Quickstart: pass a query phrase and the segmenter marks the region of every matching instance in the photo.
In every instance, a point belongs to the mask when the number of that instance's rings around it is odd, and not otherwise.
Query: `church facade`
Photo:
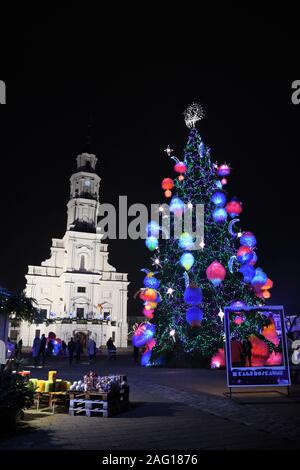
[[[117,347],[126,347],[128,334],[127,313],[127,296],[128,282],[126,273],[119,273],[108,262],[108,245],[102,242],[102,235],[97,225],[99,206],[99,189],[101,180],[96,171],[97,157],[91,153],[83,153],[77,156],[77,169],[70,179],[70,197],[67,207],[67,227],[64,237],[60,239],[54,238],[52,242],[50,258],[42,262],[40,266],[29,265],[26,279],[25,294],[35,300],[40,313],[41,323],[30,325],[26,322],[22,322],[18,328],[11,328],[10,335],[11,339],[18,339],[22,338],[24,346],[31,346],[35,337],[44,333],[47,337],[50,331],[55,333],[56,337],[67,342],[73,337],[79,338],[84,348],[89,337],[93,338],[98,346],[104,345],[111,336]]]

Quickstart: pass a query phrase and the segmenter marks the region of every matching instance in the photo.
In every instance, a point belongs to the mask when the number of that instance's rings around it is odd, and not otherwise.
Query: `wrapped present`
[[[54,383],[51,381],[47,380],[46,382],[45,380],[45,390],[43,391],[48,392],[53,392],[54,390]]]
[[[48,374],[48,381],[53,382],[55,382],[56,381],[57,371],[49,371]]]
[[[37,380],[37,390],[35,391],[40,392],[44,392],[45,390],[45,380]]]

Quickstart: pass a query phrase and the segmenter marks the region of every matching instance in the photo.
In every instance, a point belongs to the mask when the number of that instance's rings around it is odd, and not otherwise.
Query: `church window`
[[[77,308],[76,311],[76,315],[78,319],[83,319],[84,317],[84,308]]]
[[[77,290],[78,293],[85,293],[86,292],[86,288],[84,287],[78,287]]]
[[[80,271],[84,271],[85,269],[85,257],[83,254],[80,259]]]

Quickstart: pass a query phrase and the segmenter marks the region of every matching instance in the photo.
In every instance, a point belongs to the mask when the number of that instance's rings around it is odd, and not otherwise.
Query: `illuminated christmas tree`
[[[243,210],[243,204],[237,199],[231,199],[226,189],[231,170],[228,164],[218,164],[212,161],[210,149],[204,144],[195,125],[204,115],[201,105],[194,103],[185,111],[185,121],[190,130],[182,159],[173,156],[173,151],[169,146],[165,149],[166,155],[175,161],[175,179],[169,176],[162,181],[162,188],[172,216],[170,233],[174,235],[174,226],[176,217],[186,217],[190,211],[193,228],[192,233],[186,232],[181,225],[179,238],[172,236],[168,239],[163,239],[164,232],[154,220],[148,224],[148,237],[145,245],[153,253],[151,270],[145,269],[144,285],[139,292],[140,299],[144,302],[143,309],[146,321],[135,330],[133,342],[136,346],[145,348],[142,357],[142,365],[158,364],[164,361],[174,360],[181,363],[185,362],[200,363],[203,358],[210,359],[217,350],[223,347],[224,336],[223,325],[223,307],[239,302],[241,306],[263,304],[265,299],[270,297],[269,289],[273,284],[261,268],[257,267],[256,239],[253,233],[242,230],[239,217]],[[248,335],[255,332],[266,325],[267,320],[258,313],[246,317],[236,315],[236,325],[244,324],[242,330]],[[196,205],[204,205],[204,236],[200,239],[194,235],[199,229],[195,209]],[[165,206],[161,206],[159,212],[164,218]]]

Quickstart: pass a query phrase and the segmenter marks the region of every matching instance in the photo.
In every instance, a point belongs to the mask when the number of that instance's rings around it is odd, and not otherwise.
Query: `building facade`
[[[108,262],[108,245],[102,242],[102,234],[97,226],[98,214],[100,205],[99,198],[100,177],[96,173],[97,157],[91,153],[83,153],[77,156],[77,169],[70,179],[70,199],[67,205],[67,231],[62,239],[52,239],[51,253],[50,258],[42,262],[40,266],[29,266],[26,278],[26,286],[25,291],[27,296],[35,299],[42,319],[41,323],[30,325],[26,322],[22,322],[18,328],[10,328],[10,338],[16,340],[22,338],[24,346],[31,346],[36,335],[55,333],[56,337],[67,342],[73,337],[79,337],[84,347],[89,336],[96,341],[97,346],[105,345],[109,337],[113,338],[117,347],[126,347],[128,334],[127,313],[127,296],[128,282],[126,273],[119,273]]]

